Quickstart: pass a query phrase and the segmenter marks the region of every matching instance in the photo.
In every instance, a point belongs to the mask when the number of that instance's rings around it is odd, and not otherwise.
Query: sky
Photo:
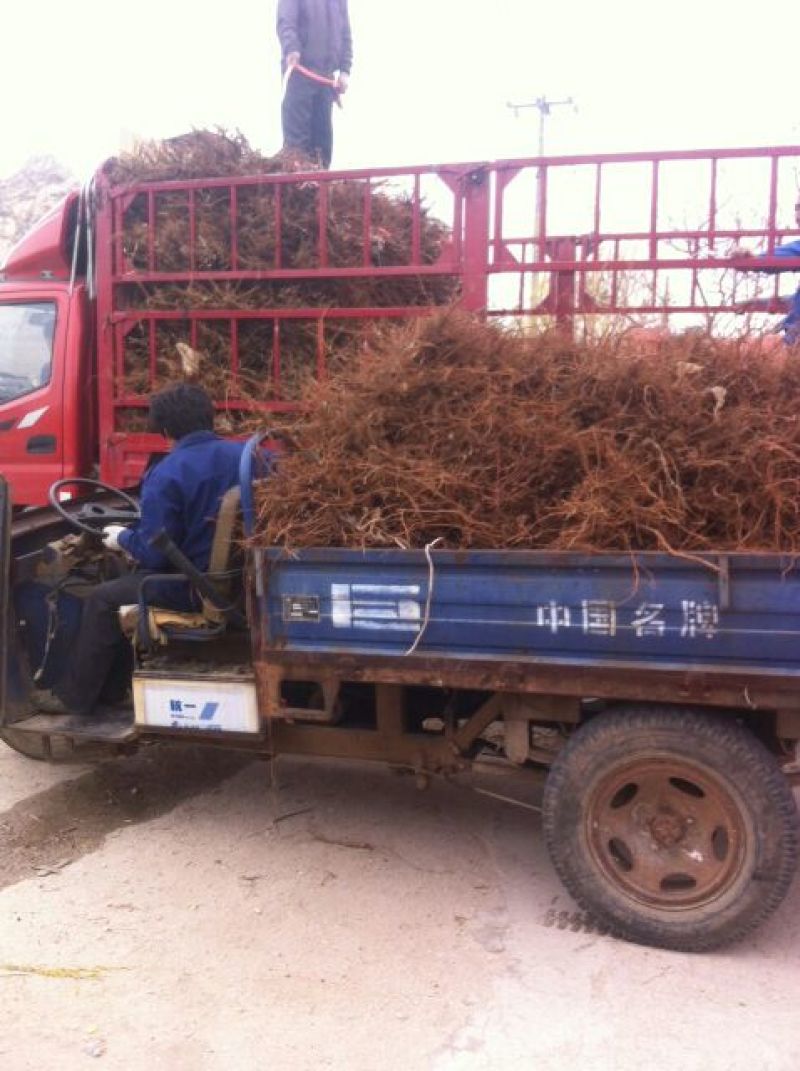
[[[800,144],[800,125],[792,34],[797,25],[796,2],[780,0],[761,6],[734,0],[673,0],[667,5],[628,0],[549,0],[349,0],[356,58],[344,111],[336,113],[334,167],[390,166],[537,155],[538,115],[531,109],[514,116],[507,103],[573,97],[576,107],[555,107],[545,129],[547,154]],[[0,179],[14,172],[30,155],[51,154],[83,178],[133,137],[166,137],[209,125],[240,129],[256,147],[270,154],[280,147],[280,78],[274,0],[229,0],[224,4],[186,0],[71,0],[5,4],[2,17],[2,113],[0,120]]]

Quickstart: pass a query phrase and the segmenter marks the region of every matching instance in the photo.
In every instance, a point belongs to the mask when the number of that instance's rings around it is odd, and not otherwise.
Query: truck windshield
[[[47,384],[50,379],[52,367],[52,348],[56,317],[56,307],[54,302],[0,304],[0,403],[12,400]]]

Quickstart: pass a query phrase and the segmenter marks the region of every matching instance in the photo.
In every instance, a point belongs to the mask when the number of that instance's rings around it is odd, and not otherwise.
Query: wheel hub
[[[714,901],[737,879],[743,863],[746,834],[743,813],[726,781],[717,773],[701,765],[666,756],[637,760],[619,765],[604,776],[590,789],[586,812],[586,833],[592,854],[605,879],[637,901],[664,909],[683,909]]]
[[[685,819],[671,813],[662,813],[654,817],[649,824],[649,828],[654,841],[661,847],[667,848],[676,845],[683,839],[688,827]]]

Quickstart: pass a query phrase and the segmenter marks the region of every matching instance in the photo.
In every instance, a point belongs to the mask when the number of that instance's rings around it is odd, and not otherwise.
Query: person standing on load
[[[330,168],[333,144],[332,105],[347,88],[352,62],[352,39],[347,0],[277,0],[277,33],[281,47],[285,90],[282,105],[283,150],[298,150],[309,157],[318,159],[324,169]]]

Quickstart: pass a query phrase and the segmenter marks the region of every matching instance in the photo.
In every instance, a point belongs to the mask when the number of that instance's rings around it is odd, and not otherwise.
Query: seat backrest
[[[208,571],[211,575],[224,573],[229,570],[233,550],[235,543],[235,531],[237,523],[240,519],[240,506],[241,496],[240,487],[236,485],[228,490],[222,498],[216,521],[215,531],[211,548]]]
[[[232,573],[234,552],[239,544],[241,518],[240,505],[241,497],[239,485],[229,489],[222,498],[216,521],[209,562],[208,577],[221,592],[230,591],[232,577],[224,574]],[[213,621],[224,619],[224,615],[206,599],[201,597],[204,615]]]

